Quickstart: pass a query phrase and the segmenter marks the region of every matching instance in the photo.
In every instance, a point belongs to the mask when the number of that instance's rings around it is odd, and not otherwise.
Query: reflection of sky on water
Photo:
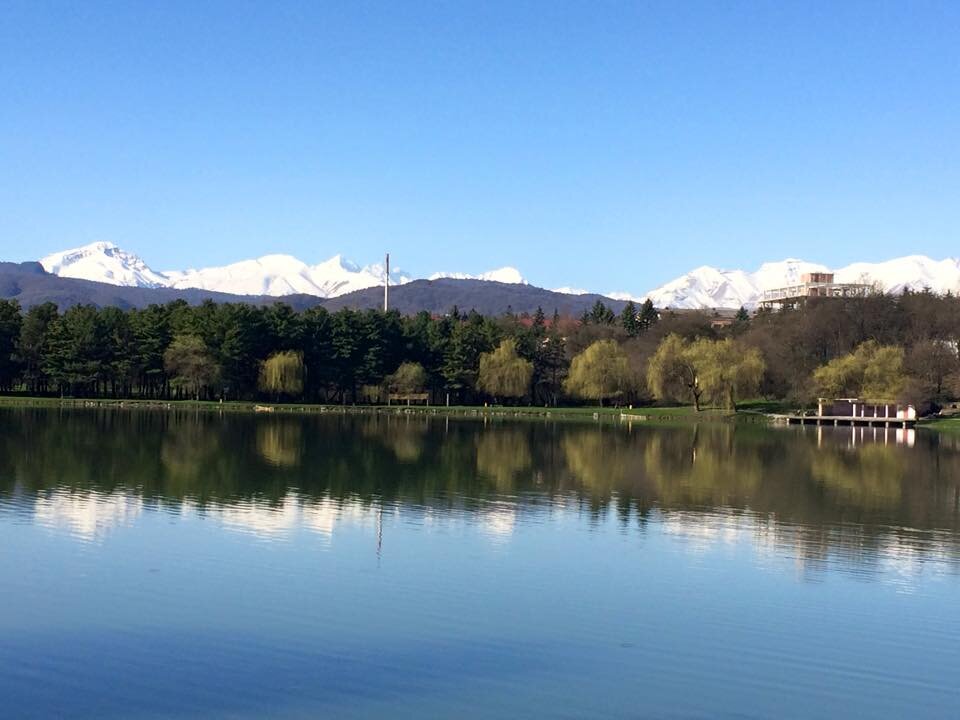
[[[58,490],[38,494],[34,499],[24,495],[0,503],[0,519],[6,514],[28,519],[37,526],[84,542],[109,543],[111,533],[120,528],[134,529],[145,513],[163,512],[182,522],[214,523],[228,533],[237,533],[262,541],[294,543],[300,533],[309,533],[329,547],[340,527],[379,536],[410,532],[468,532],[486,540],[493,547],[507,547],[520,527],[549,525],[578,526],[589,532],[604,532],[606,526],[574,496],[553,498],[550,502],[527,505],[522,498],[504,498],[468,506],[462,503],[442,508],[390,502],[383,505],[354,499],[309,498],[290,491],[277,502],[254,498],[227,503],[199,504],[193,500],[148,502],[136,493]],[[606,519],[641,542],[653,535],[675,543],[681,551],[703,561],[712,554],[748,550],[754,566],[777,572],[792,572],[802,579],[816,580],[825,573],[836,570],[868,580],[889,583],[908,593],[921,579],[960,574],[960,560],[955,541],[949,533],[892,528],[868,544],[859,525],[847,524],[816,529],[776,521],[773,517],[741,509],[707,508],[700,510],[657,510],[642,518],[631,516]]]
[[[62,530],[84,540],[102,539],[109,531],[118,526],[132,526],[143,511],[144,505],[142,497],[132,492],[101,493],[93,491],[79,493],[66,490],[58,490],[37,495],[34,502],[33,517],[37,524],[51,529]]]
[[[826,707],[837,717],[952,717],[960,700],[950,669],[960,664],[960,621],[956,620],[960,447],[952,438],[917,432],[913,439],[846,428],[771,429],[722,423],[653,428],[579,423],[477,423],[342,416],[287,418],[35,412],[0,427],[0,698],[39,717],[61,716],[68,707],[87,717],[175,716],[404,717],[822,717]]]

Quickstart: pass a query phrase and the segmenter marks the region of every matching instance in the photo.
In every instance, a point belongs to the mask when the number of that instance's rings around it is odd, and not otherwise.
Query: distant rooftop
[[[870,293],[872,286],[868,284],[856,283],[838,283],[834,281],[834,274],[827,272],[814,272],[802,274],[800,284],[763,291],[760,307],[778,307],[795,305],[809,298],[865,297]]]

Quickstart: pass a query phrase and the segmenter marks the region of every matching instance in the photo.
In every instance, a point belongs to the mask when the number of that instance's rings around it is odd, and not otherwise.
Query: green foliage
[[[533,373],[533,363],[518,356],[516,339],[504,339],[495,351],[480,355],[478,388],[494,397],[520,398],[528,393]]]
[[[764,361],[759,351],[728,338],[723,340],[700,339],[694,342],[688,349],[689,358],[696,370],[698,382],[705,397],[715,404],[721,405],[730,410],[736,410],[736,401],[738,397],[756,395],[765,366]]]
[[[703,391],[699,383],[698,373],[690,349],[690,343],[678,335],[671,333],[661,343],[647,365],[647,386],[657,399],[662,401],[677,400],[689,400],[693,402],[696,409],[700,410],[700,401]]]
[[[5,300],[0,300],[0,390],[9,390],[12,386],[16,377],[18,368],[16,350],[21,330],[22,321],[19,304],[15,301]]]
[[[393,392],[401,394],[411,394],[421,392],[426,388],[427,382],[427,373],[424,367],[420,363],[414,362],[404,362],[398,368],[387,380],[388,388]]]
[[[475,387],[479,370],[480,356],[492,348],[499,333],[494,325],[475,312],[471,312],[465,321],[459,321],[454,324],[447,344],[441,371],[447,389],[462,397]]]
[[[672,333],[663,340],[648,365],[648,385],[658,399],[692,399],[697,410],[704,399],[732,410],[736,409],[736,398],[756,393],[766,364],[759,351],[728,338],[723,340],[700,339],[690,342]]]
[[[631,376],[627,356],[619,344],[612,340],[601,340],[595,342],[574,358],[571,364],[569,375],[564,385],[565,390],[573,396],[596,400],[602,405],[605,400],[619,395],[631,388]]]
[[[47,358],[50,352],[51,328],[58,316],[56,305],[50,302],[31,307],[22,320],[17,354],[20,362],[23,380],[29,392],[34,393],[47,392],[49,377],[46,367]]]
[[[263,391],[278,396],[282,395],[297,396],[303,392],[304,382],[304,372],[303,353],[295,351],[288,350],[272,354],[261,366],[259,382],[259,388]]]
[[[641,306],[639,314],[638,321],[640,332],[644,332],[652,328],[659,320],[659,314],[650,299],[648,297]]]
[[[284,302],[268,306],[206,302],[192,307],[182,300],[140,309],[73,307],[61,313],[51,302],[22,311],[13,302],[0,302],[0,392],[155,399],[202,395],[251,400],[261,394],[261,367],[277,353],[300,353],[303,365],[301,390],[278,393],[305,402],[353,402],[364,399],[363,388],[384,388],[401,365],[412,362],[423,368],[422,388],[455,404],[472,404],[488,393],[480,383],[481,357],[508,339],[513,341],[516,357],[533,365],[527,396],[536,405],[558,405],[571,369],[570,357],[603,340],[621,347],[631,365],[624,387],[585,391],[579,376],[569,382],[570,395],[604,401],[638,391],[633,381],[642,372],[653,395],[662,400],[709,401],[729,406],[751,393],[802,403],[819,394],[944,403],[960,397],[960,297],[908,292],[904,295],[812,301],[785,313],[759,312],[745,321],[743,311],[729,329],[712,328],[708,313],[657,311],[649,300],[616,316],[601,301],[586,312],[583,325],[552,310],[552,320],[541,310],[492,318],[459,311],[437,317],[424,311],[408,318],[393,312],[342,310],[332,313],[320,306],[297,312]],[[205,364],[219,370],[198,388],[179,372],[172,377],[164,358],[178,335],[200,338]],[[754,388],[757,355],[744,356],[750,362],[740,365],[730,357],[753,347],[763,360],[759,386]],[[699,339],[726,339],[737,341],[728,353],[720,346],[695,345]]]
[[[542,403],[556,405],[561,391],[567,368],[566,349],[566,342],[558,327],[559,323],[555,317],[546,336],[538,339],[533,358],[533,381],[535,400],[538,404]]]
[[[629,337],[634,337],[639,334],[641,330],[641,326],[637,309],[632,300],[626,303],[621,314],[621,324],[624,330]]]
[[[105,361],[110,349],[98,311],[92,306],[73,306],[50,324],[49,341],[44,359],[44,371],[59,387],[61,393],[76,395],[97,394],[100,390],[100,382],[105,374]]]
[[[597,300],[589,314],[589,322],[599,325],[612,325],[616,322],[616,317],[612,309],[606,306],[601,300]]]
[[[171,386],[183,389],[198,400],[202,393],[209,390],[220,381],[221,369],[198,335],[179,335],[174,338],[164,354],[164,364],[166,372],[172,377]]]
[[[815,370],[813,380],[817,392],[824,397],[860,397],[865,400],[878,402],[896,400],[906,380],[904,369],[904,350],[895,346],[883,346],[872,340],[860,345],[851,353],[835,359]]]

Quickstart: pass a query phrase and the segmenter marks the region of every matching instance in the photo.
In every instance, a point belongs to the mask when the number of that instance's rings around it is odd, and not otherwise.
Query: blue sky
[[[269,253],[291,253],[313,263],[340,251],[363,265],[390,249],[397,264],[421,275],[440,269],[476,272],[511,263],[537,284],[641,292],[700,264],[752,268],[764,260],[796,256],[833,265],[921,252],[935,257],[960,256],[960,3],[605,2],[375,3],[120,2],[64,3],[8,0],[0,6],[0,258],[22,260],[96,240],[112,240],[160,269],[218,264]]]

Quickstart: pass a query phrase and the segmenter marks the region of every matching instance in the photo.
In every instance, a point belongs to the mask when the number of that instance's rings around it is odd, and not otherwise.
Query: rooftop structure
[[[762,298],[759,304],[762,308],[775,308],[796,306],[810,298],[866,297],[872,291],[872,286],[868,284],[856,283],[835,283],[833,273],[814,272],[801,275],[801,284],[764,291]]]

